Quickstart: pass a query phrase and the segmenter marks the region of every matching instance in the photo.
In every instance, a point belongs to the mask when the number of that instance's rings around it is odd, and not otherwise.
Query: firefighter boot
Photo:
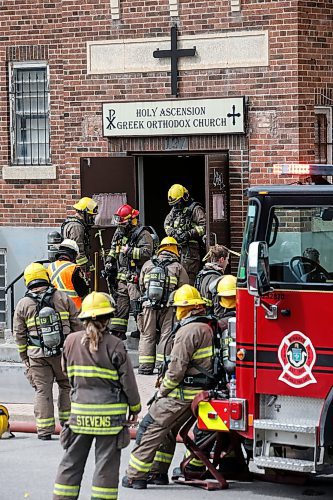
[[[147,484],[160,485],[168,485],[169,483],[168,473],[156,473],[156,474],[152,474],[148,477],[147,482]]]
[[[44,435],[38,435],[38,439],[40,440],[47,441],[52,440],[52,436],[51,434],[48,434]]]
[[[122,479],[122,486],[126,488],[141,489],[147,489],[147,480],[143,479],[133,480],[128,477],[129,476],[124,476]]]
[[[154,372],[154,365],[150,366],[144,365],[139,365],[138,370],[138,374],[148,375],[152,375]]]

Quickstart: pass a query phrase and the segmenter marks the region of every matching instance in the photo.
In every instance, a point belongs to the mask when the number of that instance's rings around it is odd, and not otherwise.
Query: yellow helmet
[[[170,305],[177,307],[185,307],[195,305],[201,305],[199,304],[205,305],[205,301],[202,298],[198,290],[194,287],[190,285],[186,284],[183,285],[175,292],[172,304]]]
[[[1,405],[0,406],[0,439],[4,433],[9,430],[9,414],[8,410],[5,406]]]
[[[219,280],[217,287],[217,293],[220,298],[220,302],[221,306],[227,309],[234,309],[236,306],[236,277],[229,275],[225,275]]]
[[[97,204],[92,198],[88,197],[83,197],[75,204],[73,206],[76,210],[81,212],[85,212],[91,215],[95,215],[98,213],[98,209]]]
[[[218,283],[217,288],[217,292],[218,296],[222,297],[226,297],[235,296],[236,294],[236,277],[232,275],[226,275],[222,277]]]
[[[95,319],[99,316],[109,315],[111,313],[115,311],[111,298],[106,293],[94,291],[85,297],[82,303],[81,309],[81,313],[79,315],[79,319],[89,319],[87,318]]]
[[[24,275],[25,285],[29,288],[33,286],[41,286],[49,283],[50,282],[48,273],[46,269],[41,263],[33,262],[26,267],[24,271]]]
[[[164,250],[168,250],[168,251],[173,253],[179,257],[179,252],[178,248],[179,246],[175,238],[167,236],[168,237],[163,238],[160,244],[158,249],[157,254]]]
[[[182,199],[186,202],[189,198],[189,193],[187,189],[183,186],[179,184],[175,184],[170,187],[170,188],[168,192],[168,201],[169,205],[174,205],[180,201]]]

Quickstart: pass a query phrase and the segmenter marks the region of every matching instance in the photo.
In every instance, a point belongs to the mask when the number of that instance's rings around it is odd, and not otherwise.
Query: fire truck
[[[227,371],[234,374],[236,382],[236,396],[226,400],[216,399],[200,403],[198,424],[201,429],[236,431],[253,444],[253,464],[263,471],[271,470],[313,474],[332,472],[333,454],[333,323],[332,319],[333,311],[333,186],[323,176],[333,175],[333,165],[281,165],[282,173],[310,177],[321,184],[303,184],[256,186],[248,189],[248,208],[237,280],[237,308],[236,319],[229,322]]]

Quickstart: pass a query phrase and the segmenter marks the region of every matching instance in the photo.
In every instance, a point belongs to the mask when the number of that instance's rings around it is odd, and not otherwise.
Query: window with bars
[[[315,162],[321,164],[332,164],[332,107],[321,107],[319,106],[315,108],[316,123],[315,121]]]
[[[6,317],[7,305],[5,292],[6,282],[7,267],[6,264],[6,250],[0,248],[0,325],[4,325],[6,321]]]
[[[50,106],[48,69],[47,65],[39,63],[24,64],[20,63],[12,63],[10,70],[11,136],[11,160],[13,165],[46,165],[51,163],[50,158],[50,144],[49,111]]]

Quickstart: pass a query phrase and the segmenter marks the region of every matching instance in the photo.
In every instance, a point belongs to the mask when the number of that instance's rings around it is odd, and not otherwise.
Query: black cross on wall
[[[177,26],[175,25],[171,27],[171,50],[162,50],[158,49],[153,52],[153,58],[171,58],[171,95],[178,96],[178,59],[181,57],[191,57],[195,56],[196,52],[196,47],[189,49],[177,49],[178,42],[177,35]]]

